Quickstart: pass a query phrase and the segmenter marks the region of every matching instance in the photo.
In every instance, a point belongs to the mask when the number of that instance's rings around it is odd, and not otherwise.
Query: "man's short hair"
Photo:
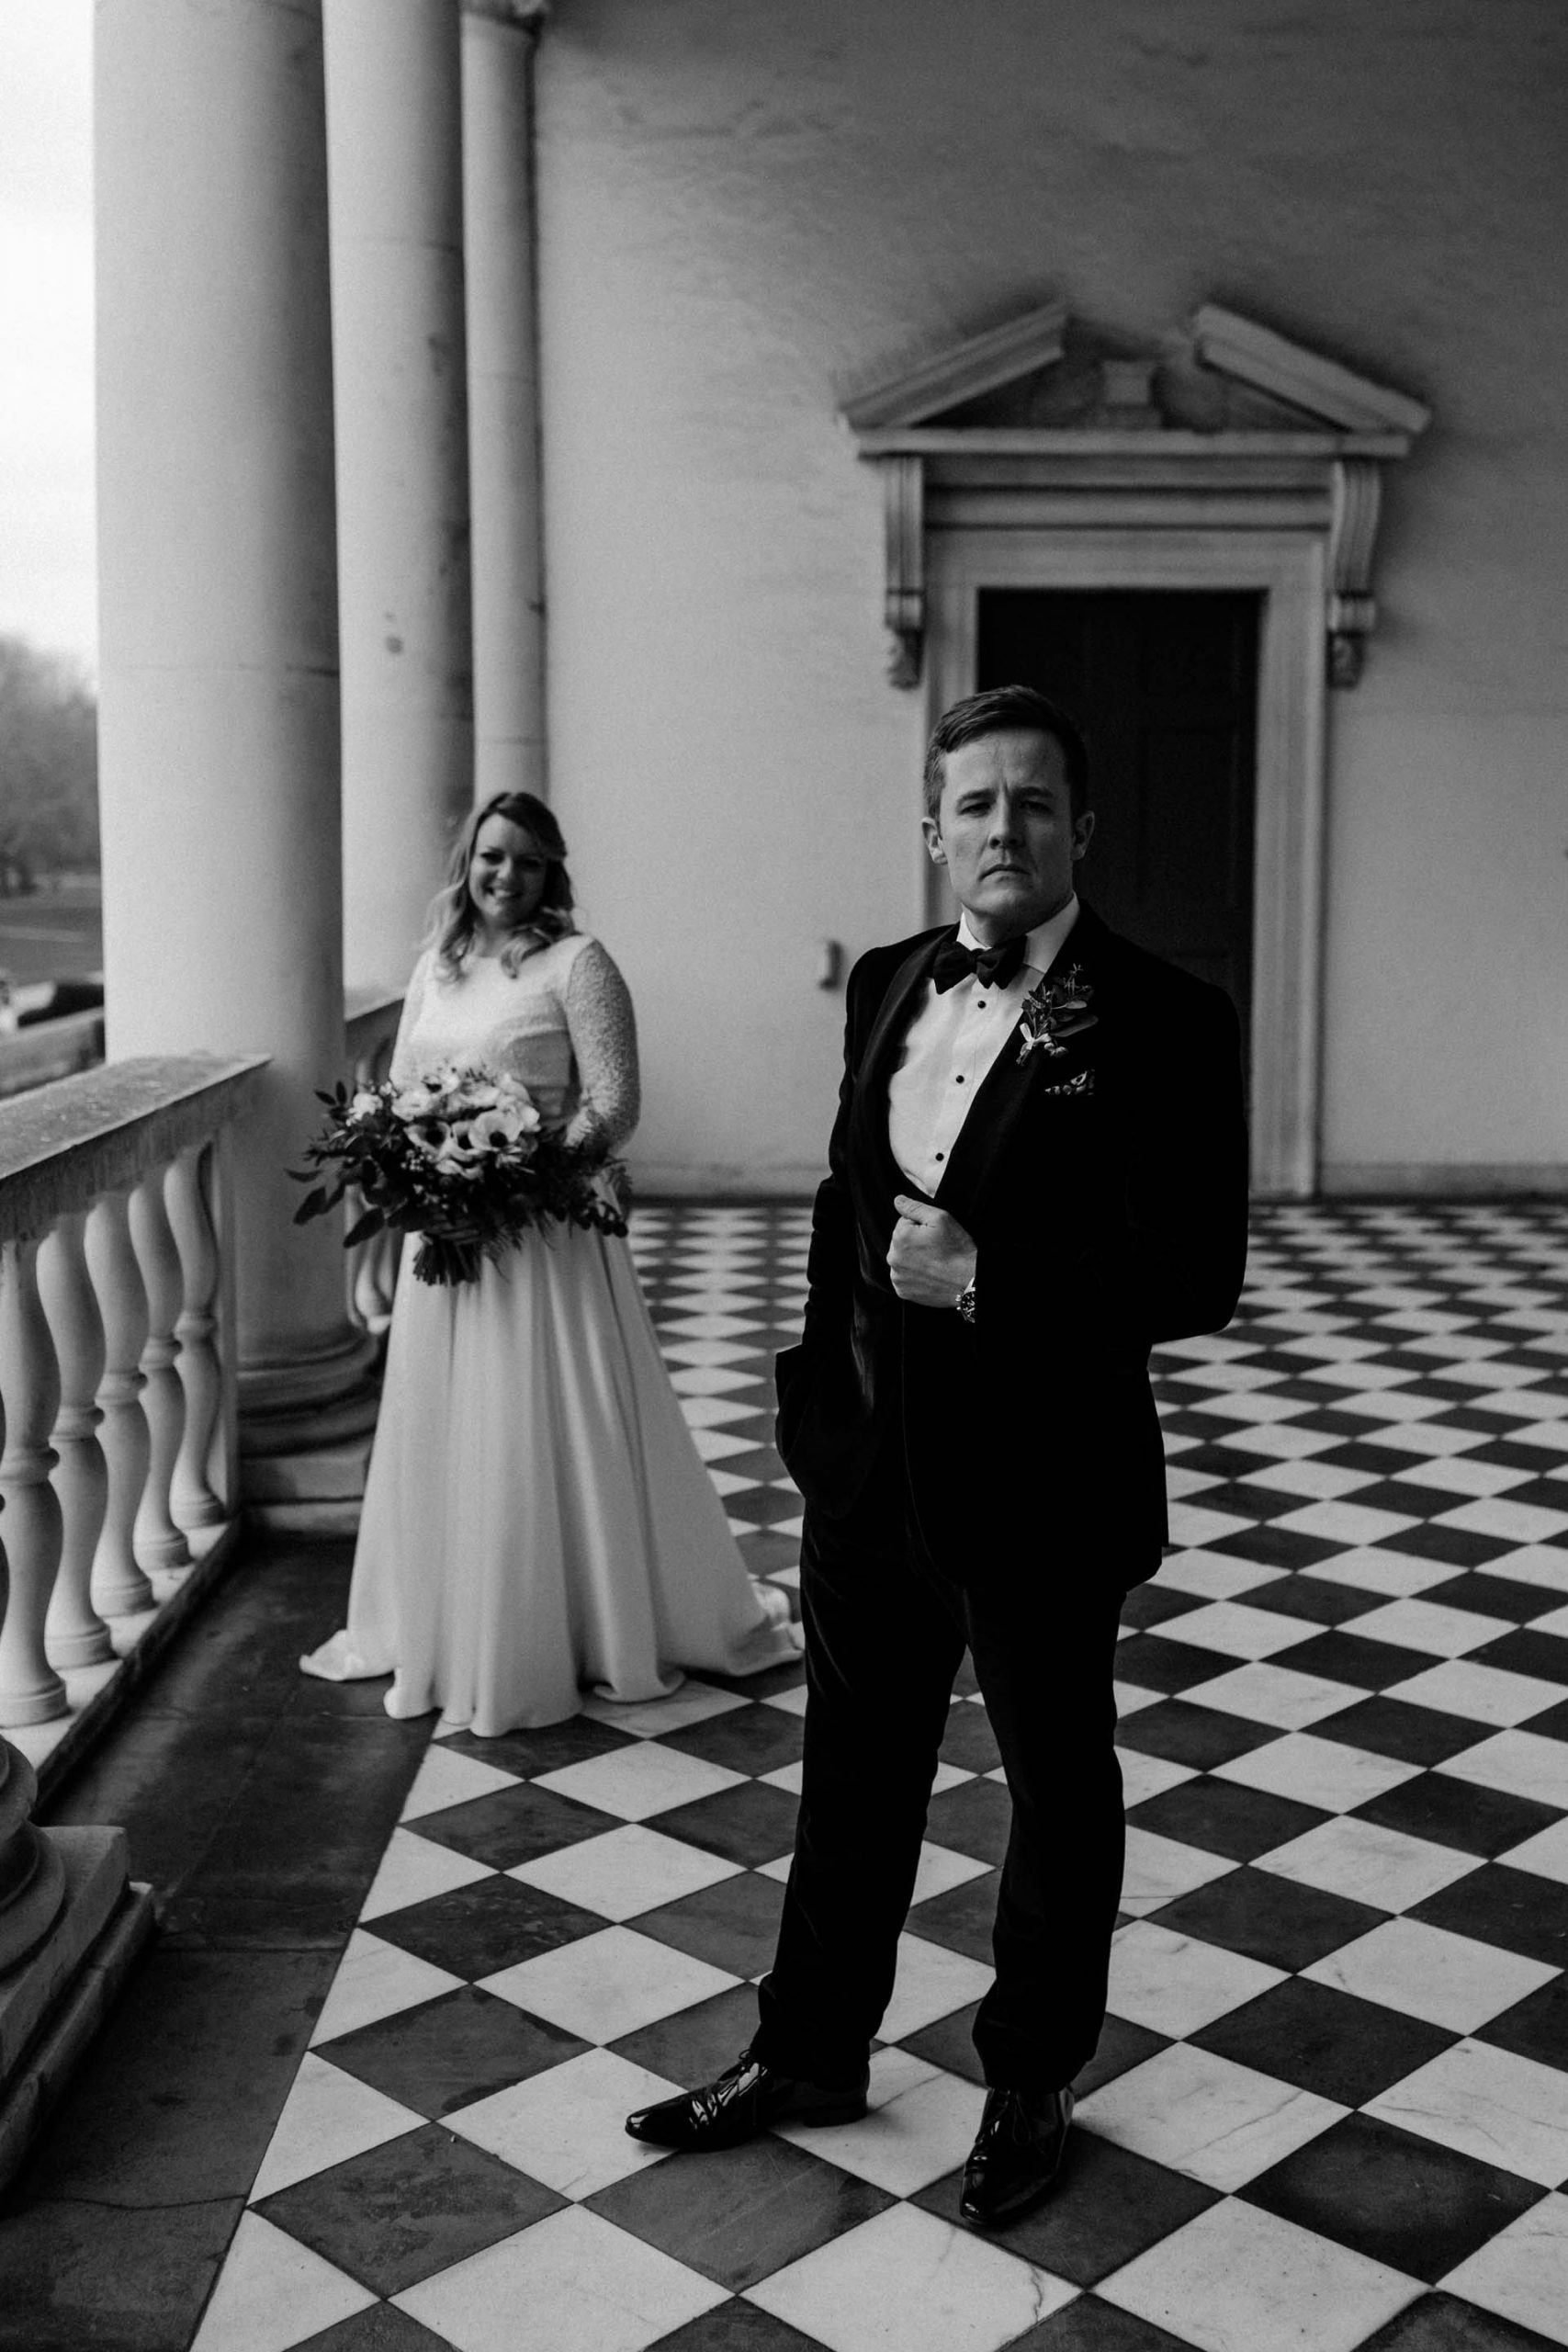
[[[1087,744],[1075,723],[1060,707],[1030,686],[1012,684],[972,695],[951,706],[941,717],[929,744],[924,769],[924,797],[927,816],[938,818],[947,754],[964,744],[1004,731],[1041,732],[1060,747],[1075,820],[1091,806]]]

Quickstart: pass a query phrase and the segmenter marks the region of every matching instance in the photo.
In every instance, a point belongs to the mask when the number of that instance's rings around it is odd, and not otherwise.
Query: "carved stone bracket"
[[[1377,604],[1371,590],[1372,561],[1382,499],[1382,469],[1375,460],[1354,458],[1336,461],[1332,472],[1332,505],[1328,536],[1327,667],[1330,683],[1337,687],[1354,687],[1361,675],[1367,640],[1377,623]]]
[[[919,456],[900,455],[881,459],[885,514],[886,582],[885,616],[891,641],[887,673],[891,684],[905,690],[917,686],[921,677],[925,625],[923,464]]]

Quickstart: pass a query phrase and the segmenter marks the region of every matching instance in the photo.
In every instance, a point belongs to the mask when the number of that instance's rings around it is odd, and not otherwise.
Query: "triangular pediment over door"
[[[924,687],[931,715],[974,687],[974,604],[978,582],[1081,589],[1247,589],[1264,599],[1258,662],[1252,1041],[1255,1187],[1264,1197],[1303,1197],[1315,1190],[1317,1168],[1323,775],[1326,690],[1356,684],[1377,619],[1373,565],[1385,476],[1431,422],[1422,402],[1214,303],[1142,347],[1077,321],[1060,302],[1048,302],[876,381],[841,407],[841,423],[883,481],[890,681],[903,690]]]

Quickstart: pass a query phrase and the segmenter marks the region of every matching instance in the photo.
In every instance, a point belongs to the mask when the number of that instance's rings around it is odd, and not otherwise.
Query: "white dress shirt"
[[[1007,987],[983,984],[976,977],[940,993],[931,980],[905,1040],[902,1057],[890,1080],[888,1098],[889,1140],[894,1159],[913,1187],[931,1197],[941,1183],[973,1098],[1017,1024],[1025,996],[1050,969],[1076,922],[1079,904],[1075,893],[1050,919],[1028,933],[1023,963]],[[958,924],[958,942],[971,950],[981,947],[964,915]]]

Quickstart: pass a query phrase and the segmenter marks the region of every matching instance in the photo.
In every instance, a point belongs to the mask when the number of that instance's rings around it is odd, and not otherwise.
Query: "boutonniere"
[[[1022,1064],[1036,1048],[1051,1058],[1065,1052],[1067,1040],[1097,1023],[1098,1016],[1088,1008],[1094,990],[1076,962],[1060,975],[1047,975],[1024,1000],[1020,1015],[1024,1032],[1018,1060]]]

